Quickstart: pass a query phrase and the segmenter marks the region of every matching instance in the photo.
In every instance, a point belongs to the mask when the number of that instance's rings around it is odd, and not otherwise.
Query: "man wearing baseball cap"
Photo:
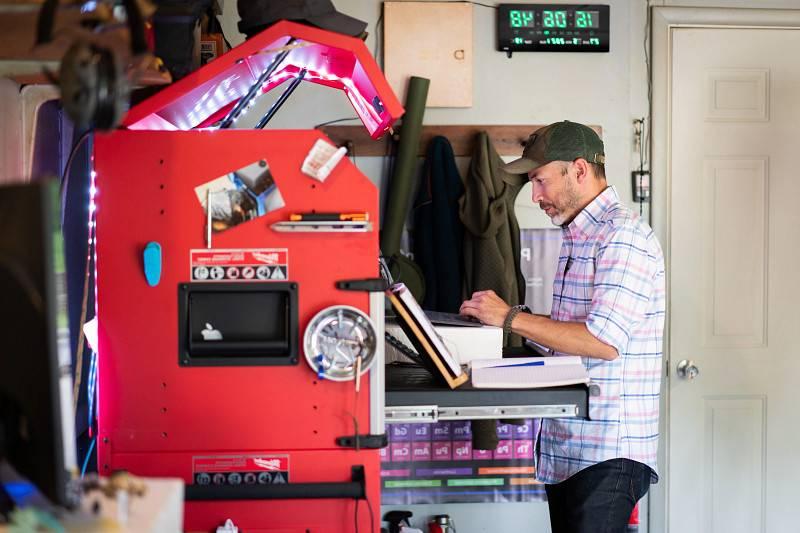
[[[551,356],[580,355],[592,381],[600,385],[600,395],[589,398],[589,420],[573,418],[543,419],[537,441],[537,478],[546,484],[552,532],[624,532],[635,503],[646,493],[651,482],[657,482],[658,413],[665,304],[665,274],[662,250],[649,226],[620,201],[615,188],[606,184],[604,143],[590,127],[564,120],[541,128],[529,137],[521,158],[504,166],[508,181],[532,183],[532,199],[562,231],[562,243],[550,317],[530,314],[525,306],[510,307],[492,291],[479,291],[461,305],[461,313],[520,335],[548,349]]]

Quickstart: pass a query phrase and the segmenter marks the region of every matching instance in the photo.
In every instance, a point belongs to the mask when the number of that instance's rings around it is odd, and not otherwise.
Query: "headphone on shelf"
[[[131,84],[125,71],[125,61],[114,48],[84,29],[79,36],[71,45],[62,58],[57,81],[51,73],[46,72],[60,88],[62,104],[66,113],[76,126],[83,129],[109,130],[115,128],[120,122],[128,108]],[[145,35],[143,18],[136,0],[123,0],[130,37],[130,51],[133,58],[148,51]],[[59,0],[45,0],[40,11],[38,20],[36,46],[53,41],[53,29]]]

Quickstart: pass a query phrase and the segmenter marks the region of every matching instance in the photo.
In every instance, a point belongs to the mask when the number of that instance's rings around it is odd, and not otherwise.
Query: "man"
[[[486,324],[500,326],[550,349],[551,355],[580,354],[592,381],[600,385],[601,395],[590,398],[589,419],[543,419],[537,445],[537,477],[546,484],[552,532],[623,532],[636,502],[647,492],[650,483],[658,480],[656,463],[663,327],[665,315],[665,277],[662,251],[650,227],[620,202],[615,189],[606,185],[603,142],[591,128],[565,120],[537,130],[527,141],[522,158],[503,167],[508,172],[531,180],[532,198],[562,230],[563,242],[556,276],[551,317],[522,313],[524,306],[510,307],[492,291],[479,291],[461,305],[461,313],[476,317]]]

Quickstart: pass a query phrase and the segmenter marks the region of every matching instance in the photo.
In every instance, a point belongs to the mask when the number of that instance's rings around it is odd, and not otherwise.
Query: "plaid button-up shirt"
[[[563,230],[563,242],[555,281],[551,318],[560,321],[583,322],[594,336],[617,349],[619,357],[612,361],[586,357],[582,358],[591,380],[600,386],[601,395],[589,398],[589,419],[566,418],[544,419],[541,424],[538,448],[538,480],[547,483],[557,483],[594,464],[614,458],[628,458],[648,465],[653,471],[653,482],[657,481],[657,454],[663,330],[665,317],[665,275],[663,254],[655,235],[646,223],[620,202],[615,189],[609,186],[576,216]]]

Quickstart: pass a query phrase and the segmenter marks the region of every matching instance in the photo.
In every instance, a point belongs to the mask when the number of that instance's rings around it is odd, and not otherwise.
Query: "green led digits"
[[[598,11],[575,11],[575,28],[598,28],[600,15]]]
[[[567,11],[553,11],[543,10],[543,26],[547,28],[567,28]]]
[[[510,24],[512,28],[532,27],[534,15],[533,11],[529,11],[511,10],[509,13]]]
[[[534,15],[533,11],[523,11],[522,14],[523,25],[526,27],[530,27],[534,25],[533,24]]]

